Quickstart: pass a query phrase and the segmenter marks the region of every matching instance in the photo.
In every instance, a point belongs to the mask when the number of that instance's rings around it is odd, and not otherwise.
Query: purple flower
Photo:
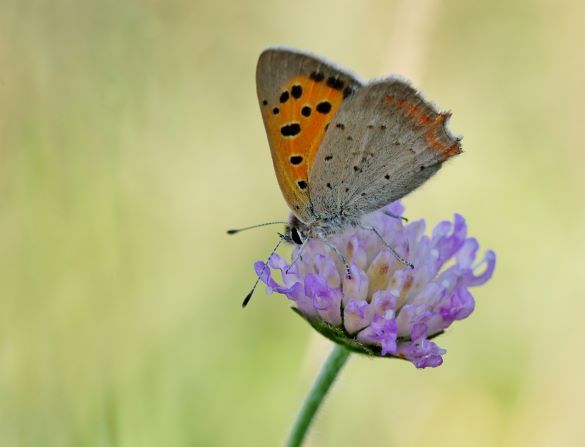
[[[489,249],[480,261],[476,261],[479,245],[476,239],[468,237],[465,219],[456,213],[453,222],[443,221],[434,228],[430,237],[424,234],[425,222],[421,220],[404,225],[402,220],[386,215],[383,210],[400,216],[404,209],[398,201],[364,218],[364,223],[377,229],[387,243],[416,267],[411,269],[397,260],[372,230],[350,228],[327,241],[338,249],[350,265],[351,277],[346,276],[345,267],[334,251],[322,241],[316,239],[308,241],[299,259],[291,266],[277,253],[269,259],[268,268],[262,261],[255,263],[256,273],[267,286],[268,293],[273,291],[285,295],[296,304],[294,310],[325,336],[353,351],[370,355],[403,358],[413,363],[418,368],[441,366],[446,351],[430,340],[446,330],[454,321],[465,319],[474,311],[475,301],[468,289],[483,284],[491,278],[495,267],[495,253]],[[277,282],[272,276],[278,271],[281,281]],[[293,259],[299,249],[298,245],[293,252]]]

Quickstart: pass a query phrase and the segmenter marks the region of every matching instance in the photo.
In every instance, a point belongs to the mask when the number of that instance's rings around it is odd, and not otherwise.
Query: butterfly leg
[[[302,260],[302,250],[303,252],[305,246],[309,239],[305,239],[294,257],[291,262],[289,266],[284,270],[287,275],[289,271],[296,262],[300,259]]]
[[[403,220],[404,222],[408,222],[408,218],[394,214],[388,211],[384,210],[382,210],[383,213],[388,216],[394,218]]]
[[[412,264],[397,253],[395,249],[388,244],[377,230],[373,227],[364,226],[360,226],[361,228],[366,230],[373,231],[382,242],[385,246],[385,247],[389,249],[392,254],[398,261],[414,270],[414,265]]]
[[[325,240],[323,240],[323,241],[327,246],[333,250],[339,259],[344,265],[346,270],[346,275],[348,279],[352,279],[350,267],[346,259],[340,251],[332,244]]]

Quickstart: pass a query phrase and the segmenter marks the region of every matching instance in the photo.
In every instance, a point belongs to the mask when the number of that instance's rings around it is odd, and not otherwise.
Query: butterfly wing
[[[438,171],[445,160],[462,152],[458,139],[453,137],[445,127],[449,114],[441,114],[413,88],[403,81],[393,78],[365,85],[344,103],[332,121],[309,173],[309,182],[314,213],[321,217],[344,215],[356,218],[380,208],[402,197],[422,184]]]
[[[361,86],[361,82],[353,75],[317,57],[284,48],[271,48],[264,51],[258,60],[256,77],[258,97],[271,151],[275,172],[282,192],[291,210],[304,222],[312,220],[308,173],[329,124],[343,102],[354,94]]]

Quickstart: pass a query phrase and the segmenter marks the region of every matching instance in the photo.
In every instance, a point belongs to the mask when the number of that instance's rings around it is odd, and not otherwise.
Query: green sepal
[[[348,334],[341,328],[316,318],[310,318],[301,313],[296,307],[290,307],[294,312],[306,321],[316,330],[324,336],[334,342],[344,347],[353,352],[371,356],[380,356],[380,350],[376,351],[375,347],[367,347],[356,339]]]
[[[387,355],[381,355],[381,347],[373,346],[367,346],[362,343],[339,327],[326,322],[318,318],[311,318],[305,315],[296,308],[290,307],[294,312],[307,322],[318,332],[335,343],[345,347],[352,352],[374,357],[405,359],[399,356]],[[410,341],[410,337],[399,337],[396,342],[405,342]],[[445,332],[441,331],[427,337],[428,340],[432,339]]]

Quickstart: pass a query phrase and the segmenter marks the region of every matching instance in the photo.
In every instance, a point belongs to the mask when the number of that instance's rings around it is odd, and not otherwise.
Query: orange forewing
[[[322,78],[298,75],[281,86],[278,102],[262,104],[262,112],[265,122],[275,170],[280,187],[287,202],[293,211],[301,217],[308,211],[309,197],[308,172],[322,140],[328,125],[335,115],[344,99],[343,91],[328,85]]]

